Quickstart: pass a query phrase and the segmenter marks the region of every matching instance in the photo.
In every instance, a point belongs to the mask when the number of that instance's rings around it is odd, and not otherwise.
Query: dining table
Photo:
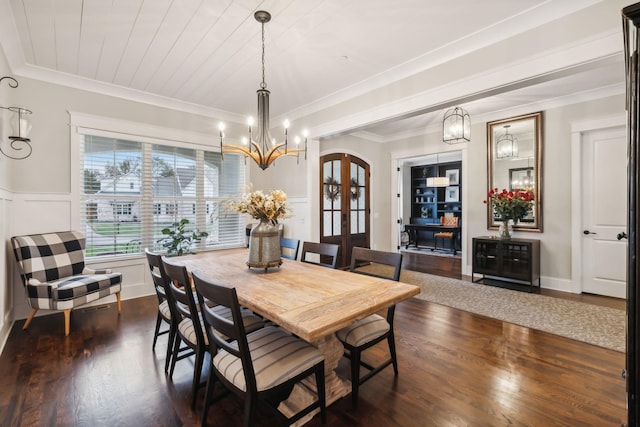
[[[336,374],[338,363],[344,353],[344,347],[334,333],[357,320],[378,312],[420,293],[418,286],[338,269],[332,269],[306,262],[284,259],[281,267],[253,269],[247,267],[248,250],[243,248],[212,251],[173,258],[170,262],[186,266],[189,272],[197,272],[202,277],[214,283],[235,288],[240,304],[318,348],[325,355],[325,376],[326,400],[327,406],[351,392],[350,381]],[[315,383],[311,377],[301,386],[297,386],[288,400],[284,402],[279,409],[289,415],[310,402],[315,395]]]

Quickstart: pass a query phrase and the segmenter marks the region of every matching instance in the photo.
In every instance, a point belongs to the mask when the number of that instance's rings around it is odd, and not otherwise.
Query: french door
[[[351,249],[355,246],[370,248],[370,230],[369,165],[357,157],[343,153],[335,153],[321,157],[320,180],[321,184],[320,195],[321,222],[320,227],[321,242],[339,244],[340,248],[337,266],[341,268],[350,264]]]

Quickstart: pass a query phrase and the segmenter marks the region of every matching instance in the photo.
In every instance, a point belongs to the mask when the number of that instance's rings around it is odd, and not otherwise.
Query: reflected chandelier
[[[285,120],[283,124],[284,128],[284,142],[279,143],[270,135],[269,126],[269,97],[270,93],[265,82],[265,47],[264,24],[271,20],[271,13],[264,11],[255,11],[254,18],[262,25],[262,81],[257,91],[258,101],[258,123],[257,136],[253,140],[253,117],[248,119],[249,130],[248,137],[242,139],[244,145],[224,144],[224,136],[225,125],[221,122],[219,126],[221,150],[223,154],[228,153],[241,154],[247,157],[251,157],[262,170],[266,169],[278,158],[282,156],[295,156],[299,161],[299,153],[304,152],[306,161],[307,153],[307,131],[303,131],[304,143],[304,148],[300,148],[301,139],[296,136],[294,140],[296,147],[292,148],[288,147],[288,133],[289,121]]]
[[[518,143],[516,139],[513,134],[509,134],[509,129],[510,125],[504,125],[505,130],[505,134],[499,137],[498,138],[496,144],[496,158],[518,158]]]

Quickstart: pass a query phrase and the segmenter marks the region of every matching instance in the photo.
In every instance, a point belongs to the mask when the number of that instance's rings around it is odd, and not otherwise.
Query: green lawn
[[[107,236],[120,235],[120,234],[125,235],[133,234],[134,235],[140,235],[141,223],[137,222],[116,223],[106,222],[98,222],[91,225],[95,233],[101,235]]]

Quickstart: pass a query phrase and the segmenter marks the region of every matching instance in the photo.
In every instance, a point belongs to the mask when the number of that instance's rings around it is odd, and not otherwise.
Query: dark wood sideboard
[[[477,237],[472,239],[472,281],[486,284],[499,286],[517,290],[525,290],[529,292],[540,292],[540,241],[532,239],[515,239],[503,240],[492,237]],[[482,277],[476,279],[477,274]]]

